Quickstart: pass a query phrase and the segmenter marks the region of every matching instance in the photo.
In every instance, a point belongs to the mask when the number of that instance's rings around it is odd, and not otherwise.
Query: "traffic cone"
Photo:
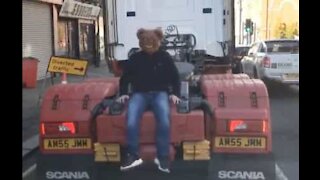
[[[61,84],[67,84],[67,74],[66,73],[62,73]]]

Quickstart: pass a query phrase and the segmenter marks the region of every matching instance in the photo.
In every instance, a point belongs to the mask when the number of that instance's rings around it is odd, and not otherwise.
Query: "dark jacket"
[[[142,51],[141,51],[132,55],[129,59],[124,68],[123,74],[120,79],[120,95],[128,94],[128,86],[130,82],[132,86],[132,92],[137,92],[160,91],[166,91],[170,94],[173,94],[179,97],[180,93],[180,83],[179,74],[177,69],[172,58],[168,52],[164,51],[158,51],[151,55],[148,54]]]

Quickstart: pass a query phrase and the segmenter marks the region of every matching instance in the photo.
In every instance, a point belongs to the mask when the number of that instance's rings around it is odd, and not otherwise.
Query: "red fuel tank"
[[[90,121],[91,111],[95,106],[98,103],[103,99],[107,97],[114,96],[116,93],[118,88],[114,82],[91,82],[89,83],[81,83],[59,84],[51,87],[45,92],[42,104],[41,103],[40,120],[40,127],[41,131],[40,136],[41,139],[40,144],[42,150],[51,151],[56,153],[66,151],[80,151],[83,149],[91,150],[91,142]],[[80,144],[84,146],[79,146],[72,146],[72,144]]]
[[[241,73],[243,74],[209,74],[203,75],[200,77],[200,81],[202,84],[204,80],[214,80],[231,79],[249,79],[249,76],[247,74]]]
[[[119,84],[119,79],[121,78],[115,77],[97,77],[95,78],[89,78],[84,80],[84,82],[108,82],[115,83],[116,86],[114,86],[118,88]]]
[[[104,98],[112,96],[116,94],[117,90],[117,86],[113,82],[108,83],[104,82],[91,82],[89,83],[79,83],[63,84],[59,84],[49,88],[45,93],[41,107],[41,112],[40,117],[41,121],[46,122],[53,122],[69,120],[88,121],[91,109]]]
[[[171,143],[179,143],[182,141],[189,141],[204,140],[204,115],[202,111],[192,111],[189,113],[182,114],[177,112],[175,106],[172,106],[171,111],[171,126],[170,124],[171,132]],[[97,117],[97,136],[98,142],[104,143],[111,142],[123,144],[126,144],[126,110],[120,115],[109,115],[105,114]],[[155,132],[156,122],[153,113],[148,111],[149,112],[145,112],[142,118],[140,128],[140,143],[155,143]]]
[[[267,89],[265,85],[261,80],[244,78],[220,79],[211,79],[205,76],[201,82],[201,88],[204,95],[209,102],[213,105],[215,116],[213,128],[214,136],[212,142],[214,151],[217,152],[261,153],[266,152],[266,153],[271,151],[271,126],[269,100]]]

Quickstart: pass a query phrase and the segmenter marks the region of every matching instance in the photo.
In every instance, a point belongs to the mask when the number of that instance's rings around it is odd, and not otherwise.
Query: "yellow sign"
[[[48,72],[67,73],[67,74],[80,75],[85,75],[87,68],[88,61],[84,60],[75,59],[59,57],[52,56],[50,60],[48,68]]]
[[[91,149],[91,139],[89,138],[73,138],[65,139],[61,138],[58,138],[54,139],[44,139],[44,149],[47,150],[63,150],[80,149]]]
[[[261,137],[216,137],[215,140],[215,147],[220,148],[265,148],[266,146],[266,139]]]

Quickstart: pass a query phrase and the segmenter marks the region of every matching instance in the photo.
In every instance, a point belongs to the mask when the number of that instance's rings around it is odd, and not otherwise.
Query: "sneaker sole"
[[[170,173],[170,170],[169,169],[165,169],[161,168],[160,163],[157,157],[156,159],[155,157],[154,162],[158,167],[159,170],[166,173]]]
[[[131,165],[124,167],[121,166],[120,169],[122,171],[128,170],[132,168],[136,167],[142,164],[143,162],[143,161],[140,157],[140,159],[134,161]]]

